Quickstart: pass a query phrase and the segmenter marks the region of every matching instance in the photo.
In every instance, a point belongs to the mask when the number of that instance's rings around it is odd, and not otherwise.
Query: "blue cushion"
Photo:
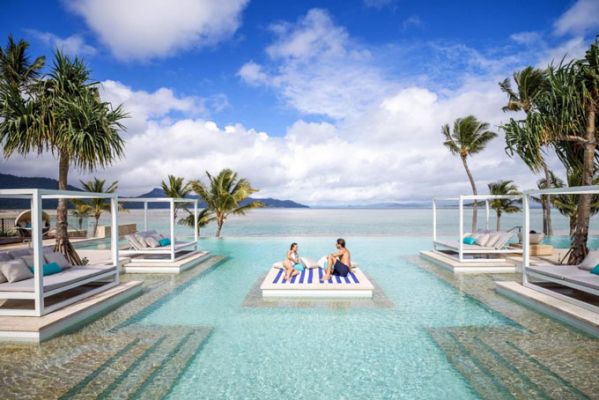
[[[159,246],[161,246],[162,247],[171,245],[171,240],[168,238],[161,238],[159,241]]]
[[[62,269],[59,264],[55,262],[50,262],[52,263],[44,264],[42,265],[43,276],[53,275],[54,274],[62,272]],[[33,267],[30,267],[31,272],[33,273]]]
[[[296,270],[300,271],[300,272],[304,270],[304,266],[301,264],[295,264],[294,267]]]
[[[599,275],[599,264],[598,264],[590,271],[592,274]]]
[[[475,238],[468,236],[463,239],[463,243],[468,245],[472,245],[476,244],[476,242]]]

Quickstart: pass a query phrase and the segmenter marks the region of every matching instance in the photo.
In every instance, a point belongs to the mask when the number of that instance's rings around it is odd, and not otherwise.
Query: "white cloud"
[[[92,56],[96,54],[96,50],[93,46],[86,44],[82,36],[77,34],[72,35],[65,38],[62,38],[54,34],[47,32],[42,32],[34,30],[29,31],[37,38],[47,45],[53,48],[58,49],[69,55],[86,56],[90,55]]]
[[[396,0],[364,0],[364,5],[371,8],[380,9],[388,7],[392,7],[396,5]]]
[[[512,34],[510,37],[513,41],[519,44],[528,45],[537,43],[542,40],[542,35],[538,32],[531,31],[529,32],[521,32]]]
[[[560,17],[554,24],[554,33],[558,35],[572,34],[579,35],[589,32],[592,33],[597,33],[591,31],[599,27],[599,0],[578,0],[574,5],[563,14]]]
[[[394,85],[384,79],[382,71],[376,66],[370,51],[351,40],[346,30],[334,23],[326,10],[312,9],[295,23],[280,23],[271,27],[277,39],[265,50],[271,64],[265,66],[252,61],[247,63],[240,68],[238,74],[247,84],[271,86],[288,105],[305,114],[323,115],[337,119],[347,118],[376,105],[376,101],[392,90]]]
[[[404,31],[410,28],[420,28],[424,25],[421,19],[417,15],[413,15],[403,20],[401,26]]]
[[[114,55],[121,60],[144,60],[169,56],[177,51],[213,45],[232,36],[241,24],[241,13],[248,0],[179,0],[175,3],[159,0],[68,0],[68,8],[84,18],[90,29],[96,33],[104,44],[108,46]]]

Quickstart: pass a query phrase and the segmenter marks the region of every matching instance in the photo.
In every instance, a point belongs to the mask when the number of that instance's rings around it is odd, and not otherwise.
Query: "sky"
[[[410,1],[406,0],[281,1],[275,0],[87,0],[33,1],[3,0],[0,6],[0,45],[5,46],[8,35],[29,41],[31,56],[45,55],[50,66],[55,49],[84,59],[101,88],[102,99],[127,109],[125,157],[104,170],[89,172],[71,169],[70,184],[95,176],[118,181],[121,194],[138,195],[158,186],[168,174],[203,180],[206,171],[216,173],[223,168],[232,168],[261,190],[257,196],[290,199],[312,205],[335,205],[427,201],[433,196],[471,192],[462,164],[442,146],[441,126],[472,113],[500,134],[485,151],[468,159],[480,192],[485,193],[487,184],[498,179],[513,179],[523,190],[534,186],[537,179],[520,160],[507,157],[500,125],[514,115],[501,110],[507,99],[496,84],[527,65],[546,67],[550,62],[582,56],[599,32],[599,0]],[[50,154],[32,154],[0,160],[0,172],[24,176],[57,177],[58,161]],[[558,174],[563,173],[554,154],[546,155]]]

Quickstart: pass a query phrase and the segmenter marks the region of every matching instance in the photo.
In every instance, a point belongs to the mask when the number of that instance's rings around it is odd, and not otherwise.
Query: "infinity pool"
[[[417,250],[429,247],[429,240],[391,237],[356,237],[347,239],[353,258],[383,291],[394,306],[390,308],[329,307],[244,307],[243,302],[247,294],[274,261],[283,258],[291,240],[284,238],[259,238],[200,240],[200,247],[228,257],[220,266],[196,279],[189,285],[162,300],[143,313],[133,324],[211,326],[214,332],[176,383],[170,395],[172,399],[190,398],[265,399],[295,398],[308,399],[331,398],[402,398],[409,399],[454,398],[465,399],[478,397],[467,382],[449,363],[444,354],[434,343],[427,332],[429,328],[464,326],[508,326],[511,322],[414,265],[404,257],[417,255]],[[331,252],[335,237],[303,238],[299,241],[300,253],[315,258]]]

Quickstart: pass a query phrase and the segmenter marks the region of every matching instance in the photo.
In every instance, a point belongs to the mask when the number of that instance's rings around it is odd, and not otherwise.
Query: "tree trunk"
[[[468,166],[467,161],[465,156],[461,156],[462,161],[465,169],[472,188],[473,195],[477,196],[477,189],[470,170]],[[472,230],[470,230],[474,233],[477,228],[477,200],[474,200],[473,204],[472,225]]]
[[[498,208],[496,211],[496,230],[498,233],[501,229],[500,228],[501,225],[500,224],[501,212]]]
[[[551,208],[550,199],[548,195],[541,195],[541,203],[543,211],[543,233],[548,236],[552,236],[553,234],[551,215]],[[551,187],[551,179],[550,172],[545,162],[543,162],[543,166],[547,187]]]
[[[98,236],[97,235],[97,231],[99,223],[99,220],[100,216],[95,216],[95,220],[93,232],[94,232],[94,237]]]
[[[574,237],[574,236],[576,229],[577,224],[576,221],[577,221],[576,214],[572,215],[571,214],[569,221],[569,234],[570,238]]]
[[[579,264],[585,258],[588,253],[587,243],[589,230],[590,215],[591,195],[587,194],[581,194],[579,199],[576,222],[576,229],[572,241],[572,250],[567,264],[574,265]],[[596,147],[595,138],[596,127],[595,126],[596,110],[594,104],[590,103],[587,116],[587,124],[585,132],[585,138],[588,142],[584,146],[582,181],[582,186],[592,185],[594,173],[594,159]]]
[[[217,226],[216,237],[220,238],[221,234],[221,231],[224,224],[224,217],[220,216],[218,217],[217,218]]]
[[[82,265],[82,261],[72,246],[68,237],[67,204],[66,199],[59,199],[58,202],[57,213],[56,242],[54,250],[63,254],[72,265]],[[69,156],[61,151],[59,158],[59,163],[58,190],[67,190],[69,163]]]

